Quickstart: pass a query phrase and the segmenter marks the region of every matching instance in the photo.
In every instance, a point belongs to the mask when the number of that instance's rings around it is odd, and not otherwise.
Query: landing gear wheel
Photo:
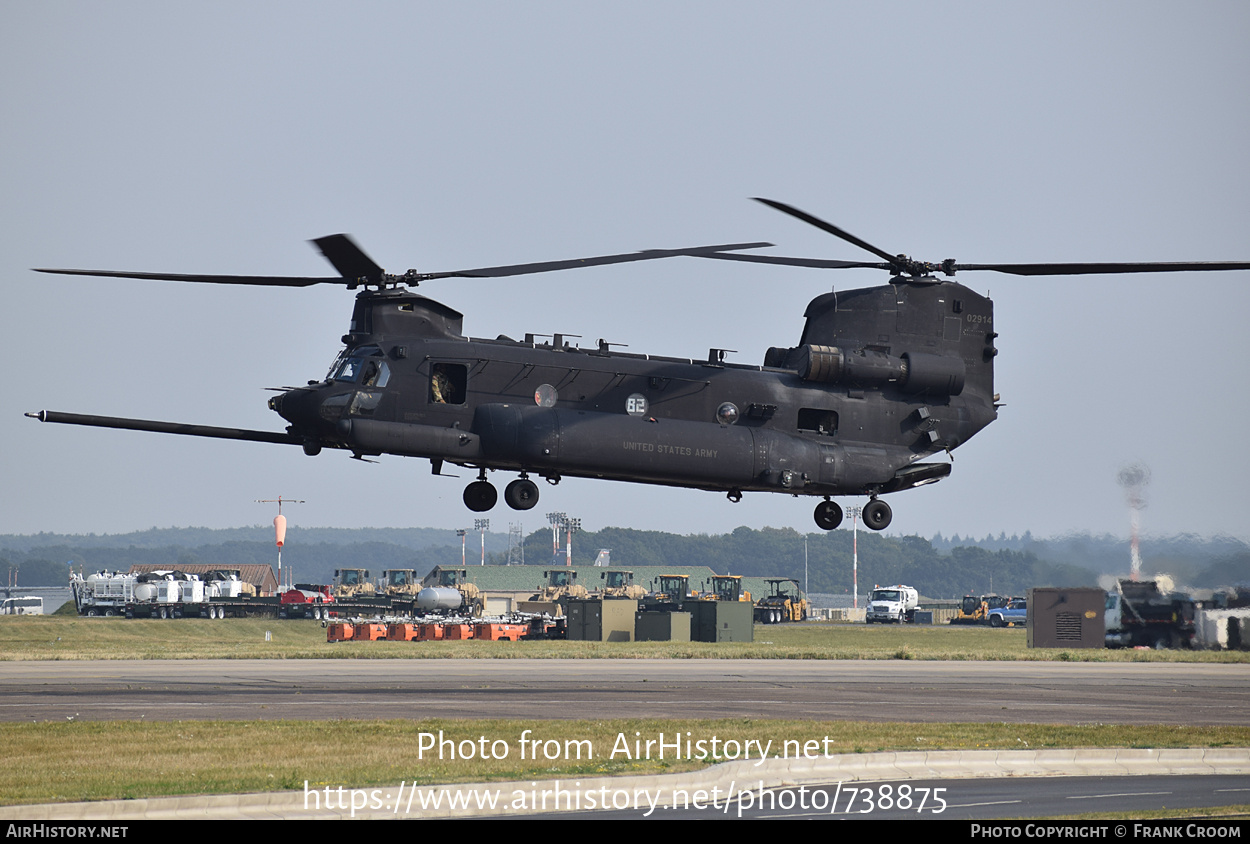
[[[527,478],[522,478],[513,481],[506,486],[504,493],[504,500],[510,508],[521,511],[531,509],[538,503],[539,495],[539,490],[536,484]]]
[[[469,484],[463,494],[463,500],[467,508],[475,512],[486,512],[493,508],[497,502],[498,492],[488,481],[480,480]]]
[[[818,527],[826,531],[836,529],[843,520],[843,512],[841,507],[833,501],[825,500],[817,505],[814,512],[814,519]]]
[[[865,525],[876,532],[887,528],[892,520],[892,509],[883,501],[874,498],[862,509],[862,517]]]

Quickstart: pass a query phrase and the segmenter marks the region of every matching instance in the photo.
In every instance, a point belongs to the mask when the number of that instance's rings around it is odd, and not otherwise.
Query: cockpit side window
[[[327,380],[355,383],[359,382],[368,387],[385,387],[389,377],[389,367],[380,349],[376,346],[364,346],[341,352],[327,375]]]

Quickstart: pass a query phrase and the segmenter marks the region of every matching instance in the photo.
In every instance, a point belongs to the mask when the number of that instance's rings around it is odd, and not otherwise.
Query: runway
[[[248,660],[0,662],[0,721],[127,720],[405,718],[767,718],[868,721],[1250,725],[1250,666],[1182,663],[1111,663],[741,660]]]

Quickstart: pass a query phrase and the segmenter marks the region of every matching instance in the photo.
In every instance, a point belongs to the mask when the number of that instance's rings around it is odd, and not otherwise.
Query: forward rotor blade
[[[954,271],[969,271],[974,270],[989,271],[1026,276],[1145,273],[1243,270],[1250,269],[1250,262],[1137,262],[1133,263],[1046,263],[1024,264],[954,264]]]
[[[43,410],[35,412],[27,412],[26,416],[44,422],[144,431],[223,439],[230,439],[280,444],[301,444],[302,440],[286,432],[272,432],[137,419],[79,414]]]
[[[419,280],[427,280],[454,277],[479,278],[492,278],[629,262],[680,256],[713,257],[724,251],[768,247],[770,243],[751,243],[728,244],[665,250],[647,250],[638,252],[550,262],[544,262],[481,268],[440,273],[416,274]]]
[[[151,280],[268,286],[305,287],[317,284],[337,284],[353,288],[362,283],[377,284],[385,282],[403,283],[455,277],[476,278],[501,277],[680,256],[713,257],[724,251],[770,247],[772,243],[760,242],[715,245],[666,250],[654,250],[569,260],[492,267],[437,273],[421,273],[411,271],[403,276],[389,276],[345,234],[335,234],[312,241],[343,276],[335,277],[250,276],[158,273],[102,270],[36,268],[36,272],[58,274]]]
[[[893,266],[897,265],[897,257],[859,238],[832,224],[784,203],[755,196],[755,200],[788,214],[836,236],[878,256]]]
[[[335,234],[316,239],[312,241],[327,259],[343,277],[366,280],[371,283],[376,283],[384,275],[384,270],[379,266],[346,234]]]
[[[288,277],[215,275],[152,273],[99,270],[35,268],[35,271],[43,273],[87,276],[208,283],[272,286],[303,287],[325,283],[351,286],[358,283],[358,279],[339,277]]]

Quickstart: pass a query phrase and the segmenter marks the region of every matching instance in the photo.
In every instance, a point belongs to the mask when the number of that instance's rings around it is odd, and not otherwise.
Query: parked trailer
[[[794,578],[778,578],[765,578],[770,593],[756,600],[754,610],[754,621],[761,623],[797,622],[806,620],[808,616],[808,604],[806,598],[801,597],[800,583]],[[793,595],[788,585],[793,583]]]
[[[245,618],[249,617],[322,619],[330,617],[333,598],[326,586],[302,584],[280,596],[259,598],[251,594],[253,588],[231,572],[216,572],[206,580],[174,569],[138,574],[102,571],[86,577],[76,574],[71,577],[70,587],[78,614],[86,616],[124,616],[128,618]]]

